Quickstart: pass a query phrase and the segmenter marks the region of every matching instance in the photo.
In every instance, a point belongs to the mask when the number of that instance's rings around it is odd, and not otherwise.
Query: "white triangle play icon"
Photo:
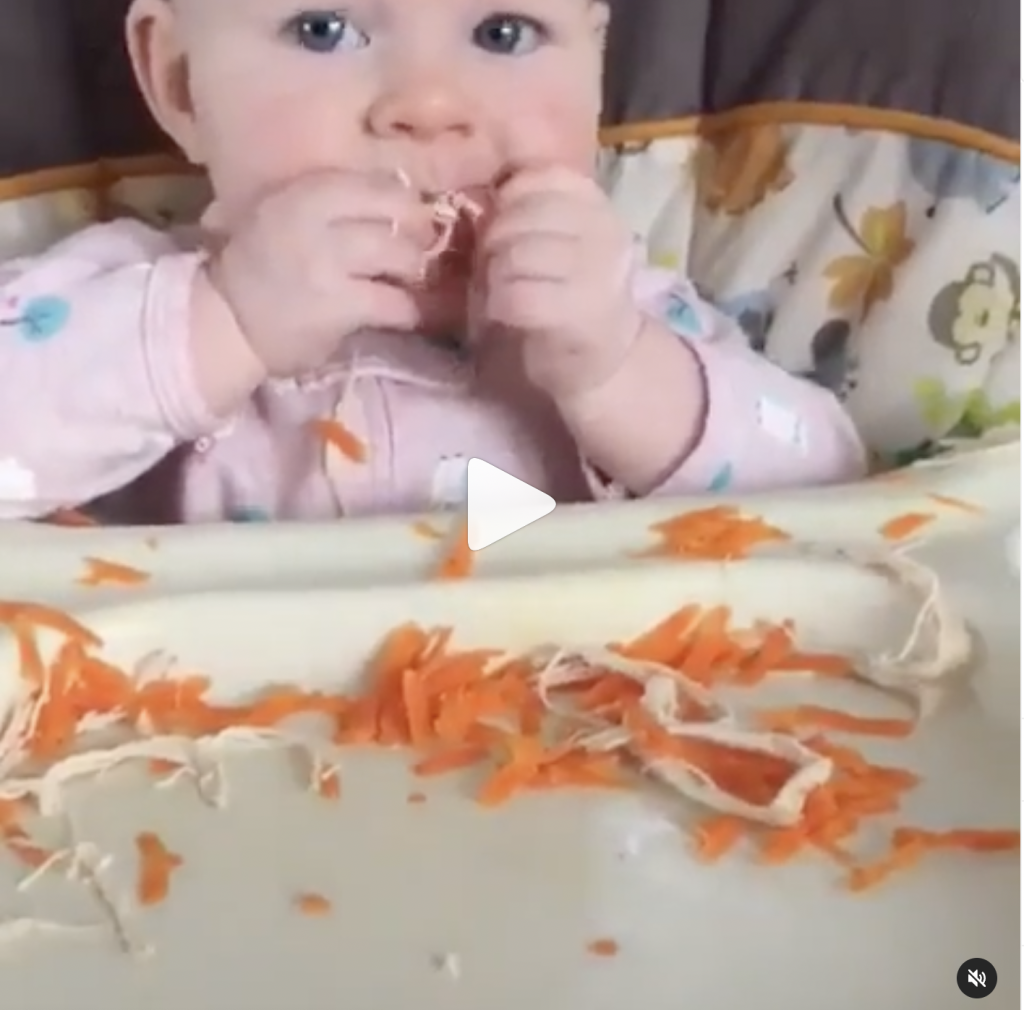
[[[547,515],[555,509],[556,503],[552,497],[481,459],[473,458],[468,463],[468,487],[467,506],[468,546],[473,552],[487,547]]]

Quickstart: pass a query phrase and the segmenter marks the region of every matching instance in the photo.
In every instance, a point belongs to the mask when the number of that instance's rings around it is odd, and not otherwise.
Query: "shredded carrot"
[[[910,719],[865,717],[816,705],[801,705],[785,709],[774,710],[761,713],[758,721],[767,728],[777,731],[793,732],[808,725],[847,733],[885,737],[907,737],[913,732],[914,722]]]
[[[756,549],[767,544],[785,542],[791,539],[790,535],[760,518],[744,516],[736,507],[722,505],[688,512],[652,525],[651,531],[661,539],[659,545],[643,553],[647,556],[671,556],[694,560],[733,560],[747,557]]]
[[[587,949],[593,956],[605,958],[613,957],[619,954],[620,950],[620,944],[615,940],[611,938],[598,938],[587,944]]]
[[[459,524],[448,548],[440,563],[436,572],[436,577],[440,579],[458,579],[465,578],[471,575],[474,567],[474,553],[468,547],[468,525],[464,519]]]
[[[368,457],[367,446],[338,420],[329,418],[322,418],[311,421],[311,428],[317,436],[347,459],[355,463],[365,463]]]
[[[0,835],[0,840],[22,865],[33,870],[39,869],[52,858],[53,853],[31,842],[27,835],[19,831],[13,831]]]
[[[330,914],[333,908],[332,902],[321,894],[313,892],[307,892],[295,895],[294,906],[304,915],[312,917],[322,917]]]
[[[1018,851],[1020,847],[1020,830],[988,829],[959,829],[940,831],[906,827],[897,829],[893,832],[893,840],[896,845],[917,841],[923,842],[928,849],[956,849],[975,852],[1001,852]]]
[[[708,862],[717,861],[734,848],[748,834],[748,825],[740,818],[731,816],[721,815],[704,820],[696,827],[694,834],[696,853],[699,859]]]
[[[182,769],[182,763],[167,759],[156,758],[152,759],[148,762],[148,767],[151,774],[158,777],[165,777],[176,773]]]
[[[203,738],[233,727],[272,728],[301,713],[325,717],[328,735],[339,745],[407,748],[413,773],[424,778],[474,769],[481,775],[475,799],[483,807],[494,807],[539,790],[632,788],[642,781],[645,768],[660,761],[680,761],[732,798],[762,807],[773,802],[798,769],[794,758],[667,731],[645,706],[644,684],[595,661],[571,684],[550,688],[559,700],[619,731],[628,743],[603,753],[586,750],[569,722],[550,717],[541,690],[537,655],[507,655],[503,650],[455,646],[453,629],[408,623],[392,629],[366,663],[363,687],[349,696],[276,685],[248,703],[225,707],[209,700],[210,678],[190,671],[144,680],[102,658],[100,638],[69,615],[37,604],[0,602],[0,623],[11,631],[18,651],[22,692],[30,719],[14,741],[15,757],[38,768],[69,754],[84,719],[95,716],[135,733]],[[1019,850],[1019,831],[957,827],[942,831],[896,826],[889,853],[873,863],[859,859],[855,847],[866,821],[900,814],[905,796],[921,782],[912,770],[875,764],[853,746],[833,742],[824,732],[902,739],[914,730],[913,720],[868,717],[815,705],[798,705],[757,715],[761,725],[796,739],[831,762],[831,776],[808,795],[796,823],[770,828],[733,816],[708,817],[694,828],[695,858],[711,864],[749,840],[759,863],[778,866],[809,853],[837,864],[854,892],[872,888],[934,850],[957,850],[993,856]],[[802,671],[834,678],[851,674],[849,658],[801,650],[792,621],[737,627],[728,607],[686,604],[627,642],[609,646],[618,656],[658,664],[712,693],[720,687],[754,689],[769,677]],[[162,902],[181,859],[150,832],[138,836],[140,903]],[[0,844],[27,866],[39,866],[51,856],[24,831],[22,806],[0,800]],[[331,799],[341,794],[337,769],[317,769],[312,786],[321,795]],[[682,717],[695,722],[709,717],[704,704],[686,700]],[[180,763],[155,758],[148,766],[157,775],[179,770]],[[40,648],[42,632],[62,638],[56,652]],[[409,792],[407,803],[425,803],[425,793]]]
[[[0,798],[0,846],[4,847],[21,863],[31,869],[38,869],[50,859],[52,854],[32,841],[22,825],[22,818],[27,812],[27,805],[22,800],[12,800]]]
[[[323,798],[329,800],[339,800],[341,795],[341,779],[339,770],[335,767],[321,771],[317,776],[315,786],[317,793]]]
[[[722,606],[717,606],[705,612],[698,620],[686,651],[679,661],[679,669],[690,679],[698,683],[706,685],[710,684],[714,678],[716,663],[732,654],[733,644],[728,634],[728,630],[731,614],[729,608]]]
[[[981,506],[963,499],[938,493],[932,492],[927,497],[938,504],[972,515],[984,515],[986,510]]]
[[[848,879],[848,887],[855,892],[865,891],[881,884],[897,872],[908,869],[918,864],[931,851],[948,849],[987,853],[1018,852],[1020,847],[1020,830],[965,829],[945,831],[934,831],[916,828],[898,828],[893,832],[889,852],[873,863],[851,869]]]
[[[0,625],[11,625],[20,620],[31,626],[55,632],[63,637],[74,640],[85,646],[96,648],[103,645],[102,639],[67,613],[39,603],[6,601],[0,603]]]
[[[86,557],[84,561],[85,567],[84,572],[75,580],[79,585],[94,587],[108,586],[135,587],[145,584],[151,579],[151,574],[134,567],[96,557]]]
[[[853,666],[851,661],[848,657],[824,653],[805,652],[798,650],[794,650],[786,657],[778,661],[773,667],[773,671],[782,673],[796,671],[812,673],[827,677],[842,677],[849,676],[853,671]]]
[[[884,539],[892,541],[899,541],[909,538],[936,520],[937,516],[933,513],[919,513],[911,512],[894,517],[882,525],[878,532]]]
[[[137,882],[137,898],[141,906],[150,906],[162,903],[169,893],[170,883],[173,873],[183,865],[183,858],[167,849],[160,837],[152,832],[142,832],[136,836],[136,846],[139,859],[139,874]]]

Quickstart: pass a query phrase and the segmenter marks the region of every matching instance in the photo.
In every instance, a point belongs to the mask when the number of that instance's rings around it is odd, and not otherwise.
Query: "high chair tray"
[[[19,893],[29,869],[0,859],[0,910],[23,925],[0,935],[0,989],[4,1004],[24,1010],[59,1010],[94,1002],[109,1010],[182,1010],[187,1007],[428,1010],[666,1010],[750,1006],[844,1010],[960,1007],[956,970],[967,957],[985,957],[1000,973],[992,1007],[1018,1005],[1019,860],[1016,853],[937,852],[866,894],[848,893],[845,867],[825,853],[810,850],[781,865],[762,865],[752,837],[714,863],[696,859],[692,835],[699,809],[667,789],[553,790],[524,794],[492,809],[478,805],[479,771],[417,778],[408,752],[366,748],[340,751],[340,796],[331,800],[311,790],[307,760],[242,734],[205,758],[223,762],[219,810],[188,775],[162,780],[144,755],[101,773],[49,784],[41,793],[56,813],[46,837],[90,860],[105,899],[56,864]],[[126,666],[158,650],[174,655],[183,670],[207,675],[217,702],[231,705],[281,681],[323,691],[353,690],[368,657],[390,629],[411,621],[453,627],[456,645],[521,651],[552,642],[570,648],[632,638],[684,604],[727,605],[736,625],[793,620],[801,649],[827,653],[899,652],[921,603],[877,571],[834,557],[713,564],[648,564],[575,572],[367,588],[183,594],[130,601],[78,615],[106,643],[102,655]],[[985,642],[964,685],[955,678],[944,704],[906,739],[827,734],[877,764],[914,771],[922,780],[893,814],[870,820],[848,845],[860,861],[878,858],[894,825],[947,829],[1019,827],[1019,725],[1009,705],[1021,663],[1011,636]],[[905,719],[911,710],[901,700],[846,679],[783,675],[721,694],[742,714],[801,702],[890,719]],[[151,833],[182,860],[163,901],[137,908],[139,833]],[[14,643],[0,639],[0,714],[9,708],[17,681]],[[111,908],[120,910],[121,937],[111,925]],[[48,658],[57,638],[41,639]]]
[[[92,556],[136,567],[152,578],[131,590],[130,597],[222,589],[355,586],[421,580],[433,573],[444,546],[411,517],[388,517],[329,523],[231,524],[186,527],[70,529],[36,524],[0,523],[0,597],[43,599],[62,605],[95,605],[122,600],[127,595],[122,587],[91,587],[84,592],[78,582],[85,557]],[[693,498],[560,507],[551,514],[474,556],[476,576],[506,575],[617,565],[654,544],[650,525],[677,514],[718,504],[731,505],[779,527],[795,540],[807,542],[883,542],[881,531],[891,520],[914,513],[928,520],[914,539],[935,542],[995,529],[1003,531],[1020,520],[1020,447],[1018,443],[983,445],[879,478],[848,486],[755,495]],[[446,514],[426,520],[443,537],[454,529],[459,517]]]

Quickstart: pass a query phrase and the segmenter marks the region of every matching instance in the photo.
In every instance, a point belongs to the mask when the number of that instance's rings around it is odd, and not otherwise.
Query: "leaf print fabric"
[[[789,166],[789,146],[782,126],[773,122],[742,127],[705,137],[696,158],[698,186],[701,202],[709,211],[734,216],[743,215],[761,204],[773,194],[781,193],[793,183],[795,176]]]
[[[837,195],[833,202],[834,212],[843,230],[860,252],[835,258],[825,268],[823,276],[832,283],[828,305],[833,311],[850,313],[865,318],[876,303],[890,299],[893,294],[896,270],[909,259],[915,248],[915,243],[907,236],[907,207],[903,201],[884,207],[872,207],[865,211],[856,227],[851,222],[841,197]]]

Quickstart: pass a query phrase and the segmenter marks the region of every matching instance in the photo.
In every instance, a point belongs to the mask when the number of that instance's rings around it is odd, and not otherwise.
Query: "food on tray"
[[[295,895],[294,906],[304,915],[312,917],[322,917],[330,914],[333,908],[331,901],[321,894],[314,892],[307,892]]]
[[[139,869],[137,885],[137,899],[140,905],[145,906],[158,904],[165,900],[169,892],[172,875],[183,865],[184,861],[181,856],[169,850],[159,836],[152,832],[142,832],[136,836],[136,846],[139,863]]]
[[[644,552],[644,556],[672,556],[695,560],[734,560],[746,558],[756,549],[769,544],[785,543],[792,539],[789,534],[758,517],[747,516],[734,506],[722,505],[689,511],[652,525],[651,530],[659,539],[658,545]]]
[[[891,541],[902,541],[910,538],[935,521],[937,517],[934,513],[914,512],[910,512],[894,516],[879,528],[879,533],[883,539]]]
[[[35,818],[64,817],[63,789],[69,780],[92,777],[123,762],[145,762],[158,783],[188,777],[204,800],[215,807],[226,803],[221,759],[227,749],[289,747],[309,757],[308,789],[319,797],[345,803],[341,767],[347,746],[406,748],[411,774],[424,779],[464,771],[480,777],[475,799],[482,808],[497,807],[543,790],[642,790],[654,779],[678,795],[680,826],[698,810],[706,812],[691,829],[696,857],[708,863],[749,845],[765,865],[784,863],[809,850],[833,860],[854,892],[874,886],[931,852],[954,849],[984,854],[1018,849],[1018,830],[896,826],[884,857],[866,861],[857,852],[858,835],[867,820],[899,817],[905,796],[921,784],[912,770],[880,764],[836,735],[900,739],[911,735],[970,657],[970,638],[963,622],[949,609],[932,574],[899,555],[858,559],[919,596],[921,607],[903,647],[893,653],[834,655],[803,647],[791,622],[738,627],[728,606],[686,605],[631,640],[598,646],[545,645],[520,653],[459,646],[455,629],[402,625],[385,637],[355,691],[338,694],[289,686],[268,689],[251,701],[229,705],[213,699],[206,675],[172,669],[164,656],[147,656],[131,671],[105,660],[100,638],[69,615],[37,604],[0,603],[0,619],[14,634],[21,666],[16,698],[0,719],[0,842],[35,875],[67,867],[95,888],[103,888],[102,859],[72,839],[67,851],[49,851],[30,831]],[[756,688],[770,679],[797,677],[821,682],[859,682],[885,691],[903,712],[883,717],[816,704],[766,706]],[[150,905],[166,899],[184,860],[151,831],[138,835],[137,904]],[[408,803],[422,803],[427,795],[411,792]],[[119,906],[101,890],[108,911]]]

